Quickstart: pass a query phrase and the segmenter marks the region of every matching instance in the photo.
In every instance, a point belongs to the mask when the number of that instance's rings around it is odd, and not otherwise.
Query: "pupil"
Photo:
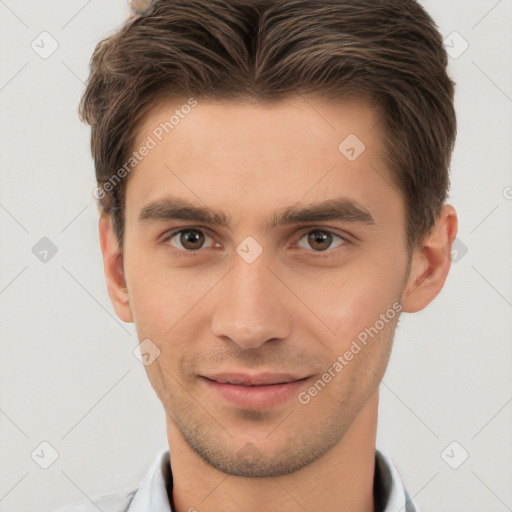
[[[332,241],[329,234],[321,232],[316,231],[311,233],[310,232],[309,241],[312,247],[323,250],[327,249],[331,245]],[[325,244],[326,241],[328,241],[328,245],[322,245],[323,242]],[[320,246],[317,245],[320,244]]]
[[[192,249],[198,249],[202,244],[204,237],[202,233],[195,231],[185,231],[181,236],[181,241],[182,245],[186,248]],[[197,246],[198,242],[201,242],[198,248]],[[191,243],[192,247],[189,247]]]

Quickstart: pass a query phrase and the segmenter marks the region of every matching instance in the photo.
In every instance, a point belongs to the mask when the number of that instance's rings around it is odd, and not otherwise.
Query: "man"
[[[269,511],[392,512],[417,510],[391,461],[376,446],[379,385],[386,369],[400,313],[421,311],[439,294],[449,271],[451,246],[457,231],[456,211],[445,203],[449,184],[448,169],[455,138],[454,85],[446,73],[447,57],[434,22],[414,0],[162,0],[150,5],[138,2],[139,11],[118,32],[98,45],[91,61],[91,75],[81,103],[81,117],[90,124],[101,211],[99,230],[109,296],[120,319],[135,323],[148,376],[166,411],[169,450],[161,455],[142,484],[129,493],[111,495],[65,510],[244,512]]]

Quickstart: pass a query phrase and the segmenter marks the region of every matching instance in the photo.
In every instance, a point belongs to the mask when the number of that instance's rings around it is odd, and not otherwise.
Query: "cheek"
[[[125,274],[128,290],[130,305],[138,332],[145,337],[154,338],[161,337],[161,332],[169,329],[172,325],[174,305],[180,303],[175,291],[180,288],[176,282],[171,285],[161,267],[149,259],[144,257],[144,252],[135,250],[133,246],[126,250],[125,269]]]
[[[391,321],[396,315],[402,288],[402,283],[406,270],[406,258],[396,254],[395,258],[372,258],[344,270],[315,279],[306,286],[302,286],[300,293],[304,301],[310,308],[321,322],[315,322],[315,327],[322,324],[323,337],[336,350],[341,350],[362,332],[378,323],[377,327],[382,327],[381,320],[381,315],[388,315],[386,319]],[[309,319],[313,318],[308,314]]]
[[[205,273],[200,279],[191,277],[190,273],[167,267],[165,263],[154,259],[146,258],[142,255],[134,255],[126,261],[125,271],[129,295],[130,304],[139,337],[154,339],[156,343],[167,343],[168,338],[181,339],[183,332],[188,333],[185,338],[192,336],[200,323],[198,319],[201,314],[205,299],[219,279],[215,274]]]

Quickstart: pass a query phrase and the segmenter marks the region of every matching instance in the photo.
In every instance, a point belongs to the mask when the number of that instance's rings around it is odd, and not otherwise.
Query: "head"
[[[449,249],[457,230],[455,211],[445,203],[449,185],[448,170],[455,137],[454,86],[446,72],[447,57],[434,22],[415,0],[331,0],[321,3],[311,0],[160,0],[150,15],[130,18],[118,32],[98,45],[91,61],[91,75],[81,103],[81,117],[90,124],[101,212],[100,231],[109,294],[119,317],[135,324],[140,341],[148,340],[157,358],[146,366],[148,376],[167,412],[170,429],[212,466],[234,475],[269,476],[292,472],[325,455],[342,438],[377,388],[386,368],[400,313],[422,310],[441,290],[449,269]],[[282,391],[234,400],[229,391],[244,379],[294,383],[281,384]],[[248,445],[258,452],[257,463],[240,456]]]

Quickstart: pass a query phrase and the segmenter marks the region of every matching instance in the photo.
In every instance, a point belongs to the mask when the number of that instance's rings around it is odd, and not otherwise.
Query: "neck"
[[[331,512],[373,512],[373,491],[378,404],[378,387],[365,403],[341,440],[323,456],[307,466],[293,473],[271,478],[248,478],[225,474],[210,466],[192,450],[172,421],[168,417],[167,424],[168,438],[171,455],[171,466],[173,477],[173,501],[176,512],[239,512],[260,512],[266,510],[279,510],[283,512],[302,512],[306,510],[323,510]]]

